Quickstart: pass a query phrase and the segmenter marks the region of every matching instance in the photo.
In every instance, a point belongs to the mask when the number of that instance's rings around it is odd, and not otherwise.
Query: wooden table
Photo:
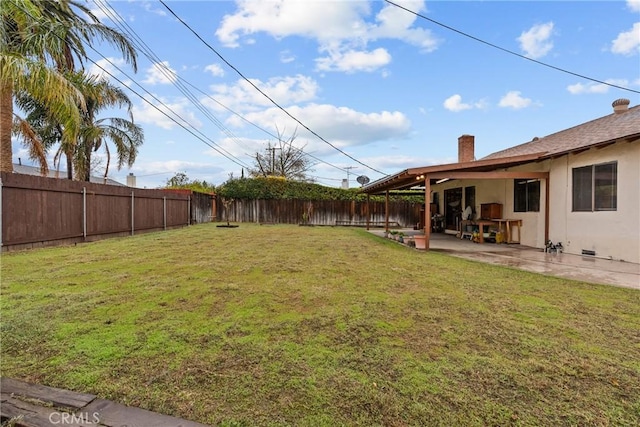
[[[503,223],[504,225],[505,232],[506,238],[505,243],[520,243],[521,236],[521,232],[522,220],[520,219],[491,219],[496,223],[497,223],[501,233],[503,229]],[[513,227],[517,227],[518,235],[518,240],[514,240],[512,231]]]
[[[484,243],[484,227],[488,227],[492,226],[499,225],[497,220],[488,220],[480,219],[478,220],[465,220],[461,221],[461,226],[460,233],[461,239],[464,235],[466,233],[465,228],[466,225],[478,226],[478,243]]]

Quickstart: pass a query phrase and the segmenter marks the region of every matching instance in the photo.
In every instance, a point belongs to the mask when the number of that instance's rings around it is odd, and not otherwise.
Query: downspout
[[[544,222],[545,220],[545,236],[544,245],[546,245],[549,240],[549,226],[550,212],[549,208],[550,198],[550,182],[549,184],[550,179],[549,174],[545,180],[545,217]]]

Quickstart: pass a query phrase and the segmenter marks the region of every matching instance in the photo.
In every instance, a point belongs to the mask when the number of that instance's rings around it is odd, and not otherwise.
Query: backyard
[[[512,425],[640,425],[640,294],[635,290],[576,282],[463,260],[435,252],[424,253],[372,235],[361,229],[242,224],[234,229],[207,224],[174,230],[71,246],[1,254],[1,375],[81,392],[210,425],[239,426],[295,425],[299,426]]]

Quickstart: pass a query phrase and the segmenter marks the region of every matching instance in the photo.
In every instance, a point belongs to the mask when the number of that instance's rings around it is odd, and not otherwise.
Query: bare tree
[[[303,150],[306,145],[299,148],[293,144],[297,136],[297,130],[288,138],[284,137],[284,133],[277,129],[278,135],[278,141],[274,143],[269,142],[264,152],[256,152],[254,160],[254,168],[249,170],[250,177],[264,177],[275,176],[298,181],[308,181],[307,173],[311,171],[312,163],[307,155]]]

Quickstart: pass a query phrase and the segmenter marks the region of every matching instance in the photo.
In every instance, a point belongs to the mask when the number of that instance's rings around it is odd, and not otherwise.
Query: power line
[[[238,144],[247,148],[236,135],[231,132],[222,122],[209,112],[207,108],[183,85],[183,83],[189,86],[213,101],[220,106],[266,134],[274,138],[279,139],[279,137],[250,121],[183,78],[177,73],[173,73],[164,65],[159,57],[144,41],[137,33],[107,1],[100,5],[101,0],[94,0],[100,9],[124,32],[130,35],[150,61],[156,64],[159,69],[167,79],[171,80],[176,87],[208,118],[221,130],[230,138]],[[292,146],[294,150],[301,152],[305,155],[327,165],[342,171],[345,171],[339,167],[302,150],[298,147]],[[252,158],[254,155],[244,154]],[[230,156],[232,154],[227,151]]]
[[[162,0],[158,0],[170,13],[190,31],[204,44],[212,51],[226,64],[238,74],[243,79],[289,117],[295,121],[316,137],[337,151],[356,162],[371,170],[386,176],[387,174],[372,167],[364,163],[345,152],[328,141],[312,130],[276,102],[268,95],[259,88],[239,70],[229,62],[214,48],[207,42],[181,18]]]
[[[610,83],[593,78],[577,73],[534,59],[494,44],[464,32],[418,13],[394,2],[389,0],[384,0],[386,3],[406,11],[420,18],[425,20],[478,42],[518,57],[552,69],[584,79],[619,89],[640,94],[640,91]]]
[[[94,0],[94,2],[114,23],[122,32],[130,36],[134,45],[140,49],[143,53],[152,63],[156,64],[160,72],[184,95],[209,119],[232,140],[237,140],[237,137],[231,133],[228,129],[199,102],[196,97],[183,86],[180,81],[176,79],[177,75],[172,72],[163,64],[161,60],[153,51],[126,22],[119,13],[106,2],[101,2],[101,0]],[[216,144],[220,150],[227,154],[227,158],[232,157],[242,163],[240,159],[222,147]],[[248,167],[245,163],[242,167]],[[202,132],[198,132],[204,136]],[[109,59],[105,58],[110,63]],[[141,86],[136,82],[139,87]]]

